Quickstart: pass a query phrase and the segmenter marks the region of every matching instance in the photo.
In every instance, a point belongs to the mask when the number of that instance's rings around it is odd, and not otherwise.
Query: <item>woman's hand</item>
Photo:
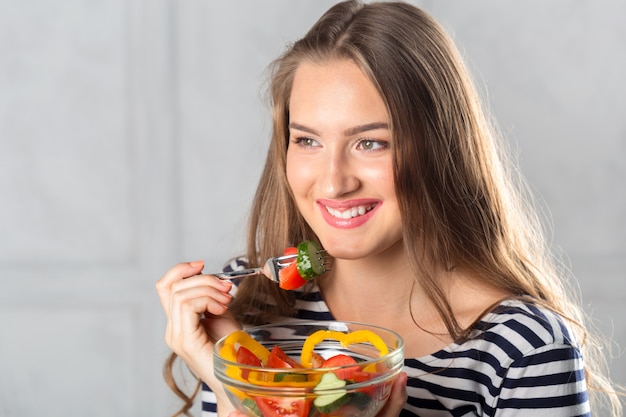
[[[407,391],[406,387],[407,383],[407,373],[402,372],[394,379],[390,397],[382,409],[377,415],[377,417],[398,417],[407,400]]]
[[[223,389],[214,377],[212,355],[214,343],[220,338],[241,327],[228,312],[227,306],[233,300],[229,292],[233,284],[210,275],[201,275],[204,264],[201,260],[196,262],[181,263],[169,270],[156,284],[156,289],[167,318],[165,340],[168,346],[195,372],[197,376],[210,386],[218,396]]]

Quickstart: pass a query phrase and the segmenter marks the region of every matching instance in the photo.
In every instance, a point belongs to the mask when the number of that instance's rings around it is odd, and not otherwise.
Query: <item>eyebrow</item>
[[[355,135],[361,133],[373,130],[382,129],[389,129],[389,124],[384,122],[374,122],[369,124],[360,125],[349,128],[344,131],[344,135],[349,136]],[[319,135],[319,132],[314,129],[293,122],[289,124],[289,128],[298,130],[315,135]]]

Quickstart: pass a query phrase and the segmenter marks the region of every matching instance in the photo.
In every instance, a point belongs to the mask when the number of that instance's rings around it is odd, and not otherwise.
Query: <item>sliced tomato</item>
[[[241,364],[245,365],[258,366],[262,366],[261,360],[250,350],[244,346],[239,346],[236,353],[236,361]],[[241,378],[248,380],[250,369],[241,369]]]
[[[294,262],[283,269],[279,271],[279,287],[286,290],[293,290],[297,289],[301,287],[308,282],[302,278],[297,270],[297,266],[295,262]]]
[[[356,365],[350,367],[339,369],[333,371],[337,376],[339,378],[345,380],[352,380],[354,375],[358,372],[362,370],[357,364],[356,360],[349,356],[344,354],[338,354],[325,360],[322,364],[322,368],[329,368],[341,366]]]
[[[298,253],[298,251],[297,247],[287,247],[284,251],[283,255],[297,255]]]
[[[258,366],[262,366],[261,360],[257,357],[254,353],[244,346],[240,346],[237,350],[236,357],[236,361],[241,364],[247,365]]]
[[[273,397],[255,397],[255,401],[263,417],[307,417],[310,409],[311,401],[304,398],[295,398],[285,397],[281,398]]]
[[[294,290],[299,288],[303,286],[307,281],[302,278],[297,269],[297,263],[294,258],[294,261],[287,267],[280,270],[279,275],[279,287],[283,289],[290,290]],[[284,251],[283,255],[297,255],[298,251],[297,247],[287,247]]]
[[[302,368],[302,365],[295,360],[289,357],[282,349],[275,345],[269,355],[266,365],[266,367],[271,368]]]
[[[375,374],[361,370],[357,371],[351,376],[350,380],[356,383],[366,382],[373,378],[377,374]],[[375,387],[371,385],[357,390],[365,394],[366,394],[370,397],[374,397]]]
[[[350,380],[357,383],[364,382],[369,380],[373,378],[375,374],[374,374],[360,370],[356,371],[358,372],[354,372],[351,376]]]
[[[315,352],[312,352],[312,355],[311,368],[318,368],[322,367],[324,360],[324,358],[319,354]]]

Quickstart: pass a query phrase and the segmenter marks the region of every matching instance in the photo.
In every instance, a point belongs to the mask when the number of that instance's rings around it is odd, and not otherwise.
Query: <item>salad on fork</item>
[[[286,248],[282,256],[269,258],[265,263],[263,267],[216,273],[211,274],[221,279],[232,279],[259,275],[263,275],[275,282],[279,283],[280,288],[290,290],[299,288],[315,277],[320,276],[329,270],[330,261],[325,250],[320,247],[316,242],[308,240],[298,244],[297,247],[290,247]]]

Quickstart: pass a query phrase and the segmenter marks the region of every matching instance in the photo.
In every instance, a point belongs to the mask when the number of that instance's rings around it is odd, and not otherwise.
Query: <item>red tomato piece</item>
[[[337,354],[325,360],[323,364],[324,367],[341,366],[357,364],[357,361],[353,358],[345,354]]]
[[[245,365],[258,366],[262,366],[261,360],[251,351],[247,347],[241,346],[237,349],[236,356],[236,361],[241,364]],[[241,377],[247,380],[249,375],[249,369],[241,369]]]
[[[356,360],[349,356],[344,354],[338,354],[325,360],[322,364],[322,368],[329,368],[341,366],[353,365],[357,364]],[[358,372],[361,372],[359,365],[355,366],[339,369],[332,371],[336,374],[338,378],[345,380],[352,380],[354,375]]]
[[[243,346],[239,346],[236,353],[236,361],[241,364],[247,365],[258,366],[262,366],[261,360],[251,351],[247,348]]]
[[[307,417],[310,409],[311,401],[304,398],[294,398],[286,397],[282,398],[266,397],[255,397],[255,401],[263,417]]]
[[[314,368],[318,368],[322,367],[324,360],[324,358],[319,354],[315,352],[312,352],[312,358],[311,367]]]
[[[269,355],[266,365],[266,367],[271,368],[302,368],[302,365],[295,360],[291,358],[281,349],[276,345],[275,345]]]
[[[298,254],[298,250],[297,247],[287,247],[284,252],[283,255],[296,255]]]
[[[364,382],[369,380],[373,378],[374,374],[365,371],[359,370],[353,374],[350,380],[357,383]]]
[[[373,378],[376,374],[360,370],[354,373],[351,377],[351,381],[357,383],[366,382]],[[358,390],[364,393],[370,397],[374,396],[375,387],[370,385],[369,386]]]
[[[297,265],[295,259],[290,265],[283,269],[279,273],[279,287],[283,289],[289,290],[293,290],[302,287],[307,281],[302,278],[297,269]],[[283,255],[297,255],[298,251],[297,247],[287,247],[284,251]]]
[[[294,290],[301,287],[308,282],[302,278],[297,269],[296,261],[294,262],[283,269],[279,271],[279,287],[286,290]]]

